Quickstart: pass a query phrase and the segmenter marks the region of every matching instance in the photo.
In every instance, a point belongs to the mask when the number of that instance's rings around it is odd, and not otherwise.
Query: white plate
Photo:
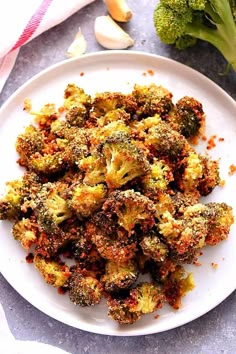
[[[207,201],[223,201],[233,206],[235,212],[236,202],[236,176],[228,176],[229,165],[236,164],[236,158],[233,153],[236,149],[236,103],[220,88],[204,76],[188,67],[169,59],[149,54],[129,51],[108,51],[90,54],[74,60],[69,60],[58,64],[44,71],[29,81],[14,94],[2,108],[0,112],[0,164],[1,168],[0,191],[3,191],[5,181],[14,179],[21,173],[16,163],[17,156],[15,151],[14,144],[16,137],[30,121],[29,115],[22,110],[23,102],[26,97],[30,97],[34,108],[39,108],[49,102],[62,103],[63,92],[66,85],[73,82],[82,87],[88,92],[92,94],[98,91],[110,90],[127,92],[131,90],[134,83],[145,84],[153,82],[162,85],[172,91],[176,100],[185,95],[192,96],[201,101],[207,116],[207,137],[216,134],[218,138],[223,137],[225,142],[218,142],[216,148],[211,150],[210,154],[215,158],[220,158],[221,176],[226,182],[224,188],[216,188]],[[185,297],[182,308],[176,311],[166,305],[159,313],[160,317],[155,319],[155,314],[147,315],[133,325],[129,326],[120,326],[115,322],[107,317],[106,303],[90,308],[75,307],[66,296],[59,295],[55,289],[47,285],[32,265],[25,262],[26,253],[12,237],[10,223],[0,222],[0,268],[3,275],[14,288],[27,300],[33,305],[50,316],[60,321],[77,328],[91,332],[103,334],[125,336],[141,335],[161,332],[184,324],[204,314],[216,306],[236,289],[236,240],[235,229],[233,225],[229,239],[217,246],[206,248],[200,260],[202,267],[188,266],[194,273],[196,288]],[[211,262],[218,263],[218,269],[213,269]],[[204,151],[207,143],[202,143],[199,149]]]

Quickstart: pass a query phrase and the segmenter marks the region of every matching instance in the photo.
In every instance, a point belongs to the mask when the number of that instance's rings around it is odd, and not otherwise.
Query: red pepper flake
[[[154,319],[158,319],[160,316],[161,315],[156,315],[155,314]]]
[[[229,172],[228,173],[229,175],[233,175],[236,171],[236,166],[233,164],[232,163],[229,167]]]
[[[204,135],[200,138],[204,141],[207,141],[207,137]]]
[[[29,253],[26,257],[27,258],[25,258],[27,263],[33,263],[34,256],[33,253]]]
[[[84,76],[84,72],[80,72],[80,75],[81,77]]]
[[[218,264],[213,262],[212,261],[211,265],[213,269],[217,269],[218,268]]]
[[[202,265],[200,262],[194,262],[193,264],[198,267]]]
[[[222,138],[221,136],[218,140],[219,142],[223,142],[224,140],[223,136]]]

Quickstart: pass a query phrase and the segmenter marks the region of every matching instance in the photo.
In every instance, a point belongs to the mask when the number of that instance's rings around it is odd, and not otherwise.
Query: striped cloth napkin
[[[95,0],[22,0],[18,1],[14,0],[6,0],[1,8],[0,13],[0,89],[0,93],[14,65],[20,47],[45,31],[63,21],[82,8]]]

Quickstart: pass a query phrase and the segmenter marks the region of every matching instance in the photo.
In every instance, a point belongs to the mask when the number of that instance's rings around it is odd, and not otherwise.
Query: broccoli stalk
[[[184,49],[194,45],[198,39],[208,42],[214,46],[220,51],[231,66],[236,70],[236,32],[235,5],[235,0],[164,0],[160,0],[154,11],[154,23],[157,34],[162,42],[169,44],[174,44],[179,49]]]

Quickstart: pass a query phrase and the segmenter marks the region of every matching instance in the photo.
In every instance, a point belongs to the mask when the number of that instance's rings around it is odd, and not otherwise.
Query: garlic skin
[[[115,22],[109,15],[105,16],[99,16],[95,19],[94,28],[95,36],[98,43],[102,46],[107,49],[124,49],[129,47],[133,45],[134,44],[134,40]]]
[[[76,35],[73,41],[70,45],[66,53],[66,55],[68,58],[72,58],[77,57],[85,53],[87,48],[87,43],[81,30],[81,28],[79,28],[79,30]]]
[[[133,15],[131,10],[126,2],[126,0],[104,0],[105,4],[110,15],[113,19],[119,22],[127,22],[131,19]]]

